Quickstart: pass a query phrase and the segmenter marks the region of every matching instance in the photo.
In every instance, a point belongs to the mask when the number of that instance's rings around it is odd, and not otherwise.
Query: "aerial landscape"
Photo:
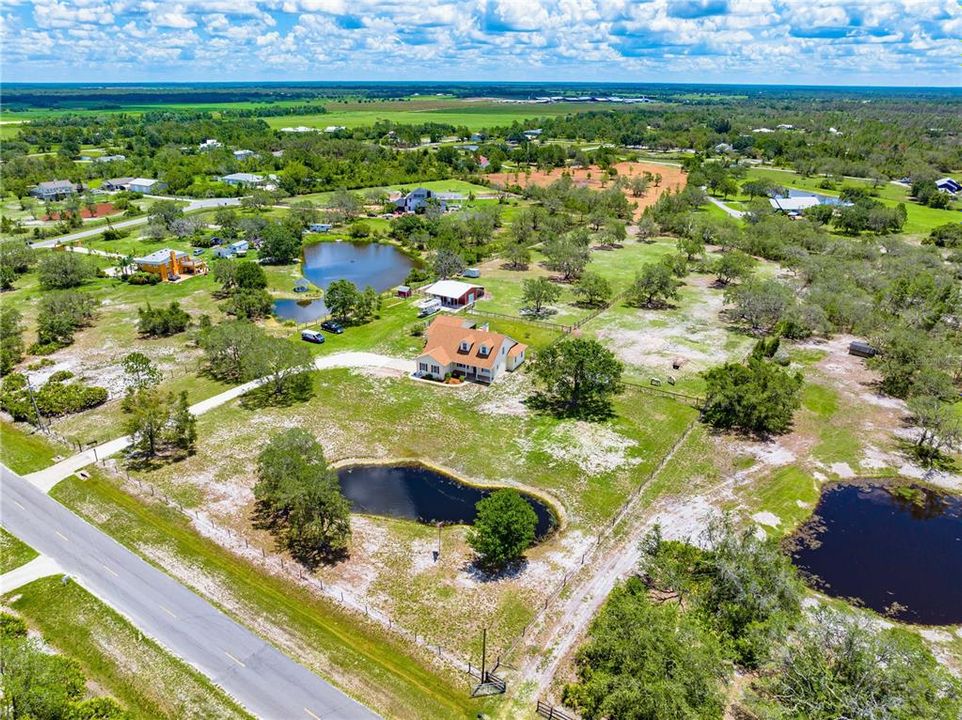
[[[314,0],[162,3],[38,0],[4,4],[0,17],[0,718],[33,720],[461,718],[583,720],[962,720],[962,6],[950,0],[882,3],[713,0],[427,3],[411,6]]]

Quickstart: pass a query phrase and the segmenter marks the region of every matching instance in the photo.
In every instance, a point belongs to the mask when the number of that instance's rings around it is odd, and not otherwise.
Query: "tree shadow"
[[[489,583],[504,580],[514,579],[521,576],[528,567],[528,562],[527,558],[523,557],[501,568],[490,568],[479,564],[477,559],[467,562],[462,565],[461,570],[471,577],[475,581],[479,583]]]
[[[253,389],[241,396],[240,401],[241,407],[247,410],[257,410],[272,407],[289,407],[295,404],[307,401],[313,397],[314,393],[313,382],[309,379],[290,383],[288,387],[281,393],[275,392],[269,383]],[[304,374],[310,376],[310,372]]]
[[[252,527],[259,530],[267,530],[273,537],[275,550],[280,552],[287,551],[292,559],[312,571],[323,565],[330,566],[346,560],[350,556],[347,548],[333,548],[298,542],[296,537],[290,532],[287,513],[275,510],[264,500],[256,502],[251,514]]]
[[[537,413],[551,416],[561,419],[574,419],[595,422],[607,421],[615,416],[613,405],[610,399],[604,398],[587,401],[573,407],[543,392],[536,392],[524,399],[523,403]]]

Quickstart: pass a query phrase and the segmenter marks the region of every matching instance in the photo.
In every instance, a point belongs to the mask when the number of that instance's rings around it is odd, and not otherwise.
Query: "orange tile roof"
[[[513,357],[519,354],[527,349],[526,345],[518,343],[509,349],[508,354],[509,357]]]
[[[452,316],[440,316],[433,321],[426,331],[427,343],[421,355],[429,355],[443,364],[457,362],[477,368],[490,369],[494,367],[502,346],[506,341],[513,342],[510,338],[502,334],[489,331],[465,328],[463,319]],[[460,349],[462,340],[473,343],[467,352]],[[487,345],[489,352],[485,357],[480,354],[481,345]]]

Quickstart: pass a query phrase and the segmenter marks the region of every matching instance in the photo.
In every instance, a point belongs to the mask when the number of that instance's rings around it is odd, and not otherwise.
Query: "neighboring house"
[[[936,186],[938,189],[951,194],[955,194],[962,191],[962,184],[953,178],[949,177],[945,177],[935,181]]]
[[[523,134],[527,139],[532,140],[539,138],[542,134],[543,130],[539,128],[528,130],[523,132]]]
[[[46,201],[55,200],[60,200],[77,193],[78,187],[68,180],[54,180],[39,183],[38,185],[29,191],[30,195],[40,200]]]
[[[116,154],[114,155],[106,155],[94,158],[93,159],[94,162],[102,163],[111,162],[122,161],[126,160],[126,156],[121,154]]]
[[[345,126],[327,126],[324,130],[325,133],[333,133],[345,130]]]
[[[397,210],[408,212],[418,212],[426,207],[428,200],[433,198],[438,200],[442,212],[446,210],[446,205],[445,201],[432,191],[425,188],[416,188],[407,194],[394,201]]]
[[[236,160],[241,161],[254,157],[256,153],[253,151],[244,149],[233,151],[233,155]]]
[[[222,143],[221,143],[215,139],[207,139],[199,144],[199,149],[203,151],[211,150],[222,147]]]
[[[524,362],[526,346],[505,335],[489,331],[486,327],[476,328],[473,321],[453,316],[440,316],[433,321],[426,331],[427,343],[416,361],[416,376],[441,380],[450,374],[485,383],[491,383],[505,371],[513,371]]]
[[[757,133],[766,134],[774,132],[771,128],[765,127],[760,127],[752,130],[753,133]]]
[[[220,246],[214,249],[214,256],[218,258],[231,258],[235,256],[245,256],[250,247],[248,240],[240,240],[229,244]]]
[[[310,223],[308,226],[308,231],[318,233],[325,233],[331,230],[332,225],[328,223]]]
[[[776,129],[783,130],[792,130],[796,127],[792,124],[778,124]]]
[[[451,308],[460,308],[472,304],[484,295],[484,290],[482,286],[454,280],[441,280],[429,286],[424,289],[425,294],[439,300],[444,307]]]
[[[182,274],[205,274],[207,270],[206,262],[200,259],[193,258],[183,251],[166,248],[133,260],[139,271],[160,275],[162,281],[177,280]]]
[[[490,163],[489,159],[485,156],[482,155],[478,157],[478,164],[481,169],[485,169],[489,167]]]
[[[466,268],[462,273],[463,277],[475,279],[481,277],[481,271],[477,268]]]
[[[718,143],[714,149],[716,153],[728,153],[733,151],[733,146],[728,143]]]
[[[317,129],[315,128],[303,126],[298,126],[296,127],[284,127],[280,129],[281,132],[296,133],[317,132]]]
[[[109,191],[115,191],[128,190],[130,183],[135,179],[130,177],[123,177],[121,178],[116,178],[104,180],[101,186],[102,189]]]
[[[128,188],[131,191],[146,194],[161,192],[167,188],[167,183],[161,181],[156,179],[140,178],[136,178],[130,181]]]
[[[778,198],[770,198],[770,204],[776,210],[788,214],[797,214],[808,208],[819,205],[820,201],[817,197],[805,196],[800,197]]]
[[[223,176],[219,179],[228,185],[237,186],[259,186],[263,184],[265,180],[264,176],[250,173],[239,172]]]

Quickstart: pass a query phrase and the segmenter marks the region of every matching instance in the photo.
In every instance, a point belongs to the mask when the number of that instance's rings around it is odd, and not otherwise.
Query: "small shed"
[[[310,289],[310,285],[309,281],[305,278],[299,278],[295,283],[293,288],[294,292],[301,293],[306,292]]]
[[[466,268],[462,273],[462,277],[473,278],[481,278],[481,273],[478,268]]]
[[[851,342],[849,346],[849,354],[861,357],[870,358],[875,356],[878,352],[876,349],[866,342],[857,340]]]
[[[404,298],[408,298],[412,296],[412,290],[410,286],[405,285],[401,285],[396,288],[396,293],[397,297]]]

